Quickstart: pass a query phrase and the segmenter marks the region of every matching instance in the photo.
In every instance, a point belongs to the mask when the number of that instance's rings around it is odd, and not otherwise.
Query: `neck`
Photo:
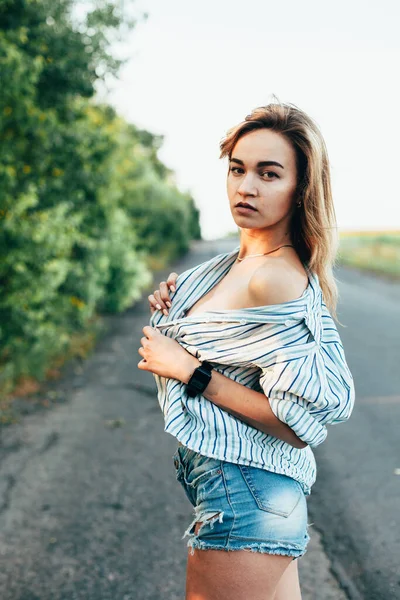
[[[294,245],[292,240],[290,234],[272,236],[260,238],[254,237],[248,235],[244,235],[242,230],[240,240],[240,247],[239,256],[246,256],[254,254],[262,254],[271,251],[280,246],[288,244],[290,245]]]

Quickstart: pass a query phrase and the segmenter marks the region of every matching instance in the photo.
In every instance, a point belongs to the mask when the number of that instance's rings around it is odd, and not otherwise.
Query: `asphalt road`
[[[317,480],[313,488],[309,504],[313,520],[323,533],[324,547],[338,573],[355,583],[363,598],[370,600],[400,599],[400,335],[400,285],[382,278],[343,268],[338,271],[340,295],[339,319],[346,327],[338,327],[356,386],[356,403],[351,419],[346,423],[330,427],[327,440],[315,450],[318,468]]]
[[[153,376],[137,368],[142,327],[149,322],[147,298],[122,314],[107,319],[109,330],[82,368],[66,367],[63,378],[52,386],[64,401],[49,410],[41,410],[23,418],[20,423],[1,430],[0,443],[0,600],[184,600],[187,539],[180,539],[192,517],[192,509],[175,478],[172,456],[176,446],[175,439],[163,431],[163,420],[156,396]],[[349,422],[330,428],[326,442],[315,449],[319,475],[308,502],[313,527],[308,553],[298,561],[304,600],[400,599],[399,546],[400,476],[395,474],[400,465],[398,425],[399,421],[400,286],[344,268],[337,273],[340,280],[339,319],[348,326],[339,329],[356,385],[356,406]],[[190,254],[170,269],[179,272],[218,253],[235,247],[236,241],[195,243]]]

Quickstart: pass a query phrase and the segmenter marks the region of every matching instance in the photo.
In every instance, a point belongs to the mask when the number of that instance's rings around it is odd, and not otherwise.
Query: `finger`
[[[153,334],[158,333],[157,330],[148,325],[147,325],[142,328],[143,333],[145,334],[146,338],[150,339],[151,338]]]
[[[175,272],[172,272],[168,277],[167,281],[167,285],[169,286],[171,292],[175,292],[176,290],[176,280],[178,276],[179,275]]]
[[[161,309],[161,308],[162,307],[158,308],[157,307],[158,302],[152,293],[148,297],[148,298],[150,305],[150,309],[154,312]]]
[[[148,341],[149,340],[145,337],[142,337],[140,341],[142,346],[144,346]]]
[[[161,306],[161,309],[164,315],[168,316],[168,309],[166,305],[162,299],[160,294],[159,290],[158,290],[154,292],[155,297],[158,302],[156,306]]]
[[[147,370],[147,364],[145,360],[143,359],[140,361],[139,361],[138,365],[137,365],[139,369]]]
[[[171,303],[169,295],[169,290],[166,281],[162,281],[161,283],[160,281],[160,296],[163,301],[169,309],[171,307]]]
[[[160,292],[159,290],[155,290],[154,293],[154,295],[157,301],[156,307],[160,306],[159,310],[166,310],[167,308],[166,304],[164,302],[161,297]]]
[[[160,293],[159,292],[158,290],[154,290],[156,291],[152,294],[148,296],[149,301],[153,307],[157,310],[161,310],[166,307],[165,306],[161,306],[159,298],[156,296]]]
[[[145,352],[144,348],[141,347],[138,349],[138,353],[145,358]]]

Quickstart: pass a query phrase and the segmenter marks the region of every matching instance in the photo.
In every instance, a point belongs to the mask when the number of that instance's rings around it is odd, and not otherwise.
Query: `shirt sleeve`
[[[353,379],[346,362],[342,344],[339,339],[329,344],[317,345],[306,354],[285,356],[284,352],[278,357],[273,367],[263,368],[260,378],[260,384],[269,401],[272,410],[276,417],[293,429],[297,436],[311,447],[315,447],[322,443],[327,437],[327,425],[340,423],[346,421],[350,416],[353,410],[355,395]]]

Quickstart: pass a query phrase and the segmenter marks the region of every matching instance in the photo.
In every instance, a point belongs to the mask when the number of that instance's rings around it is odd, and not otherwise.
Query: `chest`
[[[249,281],[252,273],[231,269],[231,271],[226,275],[202,296],[185,312],[185,316],[191,316],[206,311],[231,310],[236,310],[252,306],[251,297],[249,293]]]

